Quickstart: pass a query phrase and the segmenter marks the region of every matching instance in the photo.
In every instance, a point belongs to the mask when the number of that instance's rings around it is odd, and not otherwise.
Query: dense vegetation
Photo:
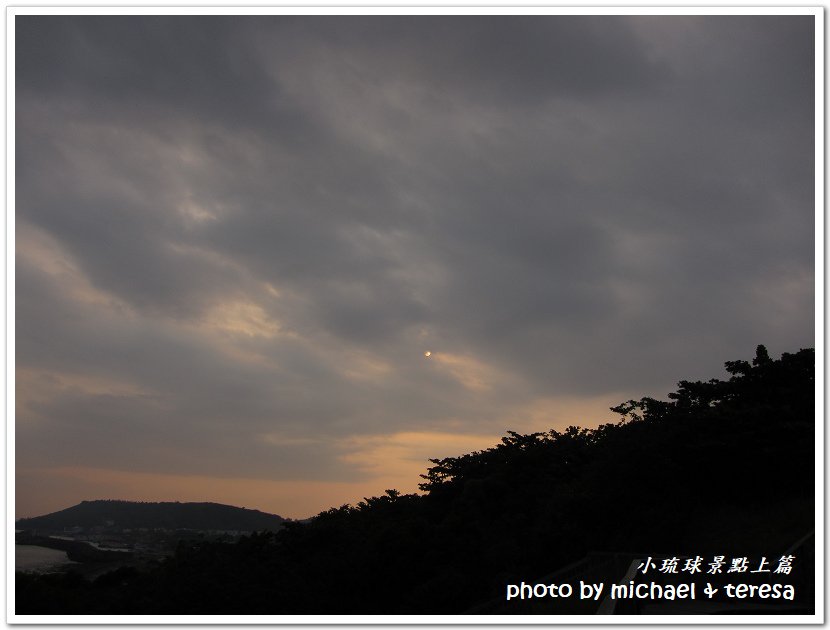
[[[461,613],[503,594],[505,583],[536,580],[592,551],[641,552],[648,555],[717,553],[775,555],[814,526],[814,352],[807,349],[772,360],[761,345],[754,360],[727,362],[728,380],[682,381],[667,402],[646,398],[617,406],[621,421],[594,429],[577,428],[524,435],[511,432],[494,448],[432,462],[421,486],[423,495],[402,495],[392,490],[352,506],[329,509],[307,524],[289,523],[283,531],[247,536],[236,544],[182,543],[173,557],[148,574],[126,569],[89,583],[75,576],[17,576],[17,613],[173,613],[284,614]]]
[[[42,516],[20,520],[15,524],[17,529],[28,530],[60,531],[65,528],[80,527],[87,529],[98,527],[165,529],[226,530],[254,531],[279,528],[284,520],[279,516],[259,511],[214,503],[146,502],[136,502],[113,500],[84,501],[77,505],[60,511]]]

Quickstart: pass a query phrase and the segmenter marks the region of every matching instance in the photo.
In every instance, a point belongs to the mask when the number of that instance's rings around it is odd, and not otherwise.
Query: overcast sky
[[[506,430],[533,431],[617,420],[607,407],[640,396],[664,397],[681,380],[724,376],[723,361],[751,358],[760,342],[775,356],[814,345],[814,48],[812,16],[528,17],[16,17],[16,433],[17,517],[55,511],[84,499],[213,500],[299,518],[394,487],[412,492],[432,457],[456,455],[493,445]]]

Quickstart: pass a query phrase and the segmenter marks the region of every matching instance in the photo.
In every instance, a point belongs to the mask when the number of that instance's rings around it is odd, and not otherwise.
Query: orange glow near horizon
[[[161,474],[78,467],[32,469],[17,472],[16,518],[35,516],[61,510],[76,504],[83,500],[108,499],[155,502],[215,502],[274,513],[286,518],[302,519],[315,515],[321,511],[347,503],[357,503],[365,497],[382,494],[386,488],[376,480],[355,483],[323,481],[277,481],[273,480]],[[21,492],[21,484],[29,485],[29,491]]]
[[[338,458],[367,477],[363,481],[274,480],[250,478],[235,478],[125,471],[88,467],[31,468],[17,471],[16,518],[36,516],[71,507],[82,500],[111,499],[146,501],[215,502],[264,511],[295,519],[307,518],[327,509],[345,504],[356,504],[367,497],[382,495],[386,489],[396,489],[403,493],[417,492],[421,477],[430,465],[428,459],[459,455],[498,444],[498,435],[465,435],[446,433],[406,432],[389,435],[359,436],[343,439],[344,454]]]
[[[16,518],[36,516],[61,510],[85,500],[102,499],[119,499],[137,501],[215,502],[264,511],[295,519],[307,518],[332,507],[358,503],[366,497],[381,495],[387,489],[396,489],[403,493],[417,492],[422,475],[430,465],[429,459],[456,456],[497,445],[507,429],[526,433],[554,429],[560,430],[571,424],[591,427],[614,419],[607,408],[623,399],[617,394],[585,399],[539,399],[503,421],[502,429],[474,434],[453,431],[455,423],[448,421],[448,430],[403,431],[398,433],[344,437],[340,442],[344,451],[338,458],[365,476],[364,480],[351,482],[328,480],[282,480],[126,471],[89,467],[21,467],[16,470]]]

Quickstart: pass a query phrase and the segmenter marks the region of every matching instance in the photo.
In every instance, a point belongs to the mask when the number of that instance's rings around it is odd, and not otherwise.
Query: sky
[[[15,54],[15,445],[16,517],[35,516],[99,498],[157,501],[215,501],[301,518],[393,488],[412,493],[432,459],[493,447],[508,430],[530,432],[618,421],[608,407],[642,395],[663,398],[681,381],[725,377],[724,361],[750,358],[762,342],[774,357],[814,345],[814,20],[813,16],[17,16]]]

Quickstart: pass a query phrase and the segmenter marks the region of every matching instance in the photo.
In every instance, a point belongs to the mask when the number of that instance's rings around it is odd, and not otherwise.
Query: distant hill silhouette
[[[524,435],[512,431],[492,448],[455,457],[431,460],[419,495],[387,490],[385,495],[324,511],[306,524],[289,522],[280,532],[243,536],[238,542],[192,541],[180,543],[173,557],[148,572],[125,568],[87,583],[79,575],[16,576],[16,613],[23,614],[454,614],[477,611],[495,614],[578,614],[595,612],[575,599],[548,600],[535,607],[505,601],[505,585],[548,580],[563,573],[576,584],[582,578],[618,582],[626,565],[614,568],[616,558],[744,556],[774,561],[815,528],[815,355],[810,348],[772,360],[761,345],[752,361],[727,361],[728,380],[682,381],[667,402],[644,397],[613,408],[623,419],[592,429],[574,427]],[[807,612],[814,609],[814,554],[799,547],[789,580],[796,584],[798,594],[790,609],[777,612]],[[579,567],[586,556],[593,567],[606,558],[609,572]]]
[[[134,502],[118,500],[96,500],[83,502],[72,507],[50,514],[19,520],[15,523],[16,529],[27,530],[56,531],[77,527],[87,529],[95,527],[165,529],[275,531],[281,528],[285,520],[280,516],[255,510],[214,503],[144,502]]]

